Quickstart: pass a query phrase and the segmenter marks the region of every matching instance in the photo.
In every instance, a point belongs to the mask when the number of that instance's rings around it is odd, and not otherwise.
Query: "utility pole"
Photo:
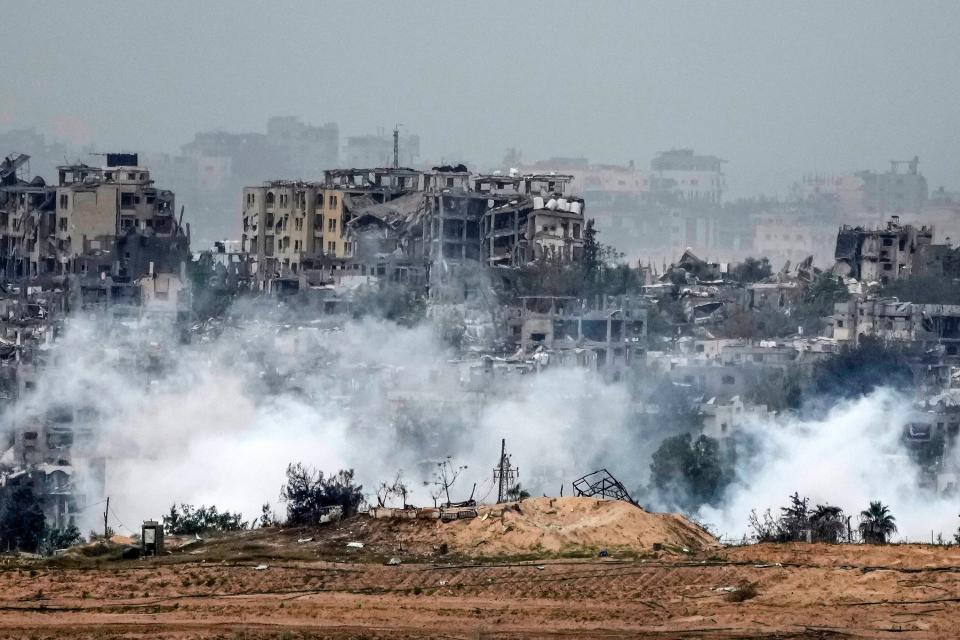
[[[106,503],[105,510],[103,515],[104,521],[104,540],[106,541],[108,538],[108,524],[109,504],[110,500],[109,495],[106,499]]]
[[[501,446],[501,454],[498,466],[493,471],[494,482],[498,482],[498,503],[505,502],[510,488],[514,486],[516,478],[518,475],[518,470],[512,467],[511,468],[510,457],[505,450],[505,439],[502,439]]]

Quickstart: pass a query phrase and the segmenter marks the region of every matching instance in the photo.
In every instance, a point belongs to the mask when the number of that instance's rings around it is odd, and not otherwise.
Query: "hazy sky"
[[[780,192],[803,171],[887,168],[887,160],[918,156],[931,185],[960,189],[960,1],[774,2],[421,2],[345,3],[107,2],[64,3],[0,0],[0,78],[0,131],[28,126],[107,149],[176,150],[200,129],[263,130],[269,115],[292,114],[314,123],[337,121],[343,136],[400,124],[421,135],[424,160],[454,154],[486,164],[497,162],[507,147],[516,146],[530,160],[556,155],[583,155],[598,163],[634,161],[645,167],[658,150],[685,145],[729,159],[728,180],[734,195]]]

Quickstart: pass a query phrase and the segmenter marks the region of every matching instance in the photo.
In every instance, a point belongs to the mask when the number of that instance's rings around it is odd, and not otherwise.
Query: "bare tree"
[[[437,469],[434,473],[432,479],[424,482],[424,485],[432,485],[437,487],[436,495],[431,494],[434,500],[435,506],[437,499],[441,496],[446,496],[446,505],[452,504],[453,502],[450,496],[450,489],[463,471],[467,469],[467,465],[457,466],[451,461],[452,457],[447,455],[447,458],[437,463]]]
[[[392,498],[401,498],[403,507],[407,506],[407,496],[410,494],[408,488],[402,479],[402,471],[398,470],[395,479],[389,484],[385,481],[381,482],[376,492],[377,502],[380,507],[385,507],[388,501]]]

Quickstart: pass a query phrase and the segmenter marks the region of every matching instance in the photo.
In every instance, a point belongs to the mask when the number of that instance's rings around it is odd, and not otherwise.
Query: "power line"
[[[113,516],[115,520],[120,527],[124,529],[131,534],[136,533],[124,524],[119,517],[112,508],[108,510]]]

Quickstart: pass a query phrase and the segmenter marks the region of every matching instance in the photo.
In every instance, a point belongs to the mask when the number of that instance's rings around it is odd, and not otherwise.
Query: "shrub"
[[[240,513],[219,512],[216,506],[193,508],[193,505],[181,504],[179,511],[175,505],[171,506],[169,514],[163,516],[164,529],[170,534],[187,535],[199,534],[214,531],[231,531],[245,529],[247,523],[243,521]]]
[[[287,504],[287,523],[293,525],[310,525],[318,523],[321,515],[330,507],[341,506],[344,516],[355,514],[363,502],[362,486],[354,483],[354,473],[352,469],[339,471],[334,475],[325,478],[323,471],[310,469],[301,463],[289,464],[286,472],[287,482],[282,486],[280,499]]]

